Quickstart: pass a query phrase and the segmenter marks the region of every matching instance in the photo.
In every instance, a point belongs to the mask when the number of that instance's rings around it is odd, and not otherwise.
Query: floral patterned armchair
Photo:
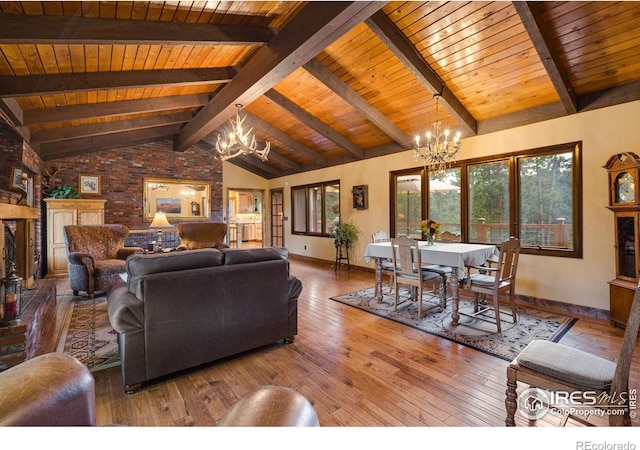
[[[86,291],[89,299],[93,298],[96,291],[106,291],[113,283],[119,279],[121,273],[126,273],[125,262],[127,256],[136,253],[141,253],[142,249],[138,247],[124,247],[124,243],[129,233],[129,229],[125,225],[115,224],[105,225],[68,225],[63,229],[67,252],[70,286],[75,296],[80,291]]]

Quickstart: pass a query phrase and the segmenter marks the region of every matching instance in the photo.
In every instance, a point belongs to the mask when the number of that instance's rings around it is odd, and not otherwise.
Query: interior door
[[[271,231],[271,245],[277,247],[284,247],[284,196],[282,188],[270,191]]]

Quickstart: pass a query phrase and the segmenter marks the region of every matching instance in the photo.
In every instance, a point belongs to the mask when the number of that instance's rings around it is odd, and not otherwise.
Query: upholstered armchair
[[[67,252],[70,286],[75,296],[80,291],[86,291],[88,298],[93,298],[96,291],[106,291],[114,282],[118,280],[121,274],[126,272],[125,261],[128,256],[135,253],[141,253],[142,249],[138,247],[125,247],[124,243],[130,231],[126,226],[118,224],[108,224],[106,225],[67,225],[63,229]]]
[[[177,229],[181,242],[176,250],[184,250],[208,248],[216,248],[218,251],[229,247],[225,242],[225,238],[227,231],[227,224],[223,222],[200,222],[196,223],[185,223],[177,225]]]

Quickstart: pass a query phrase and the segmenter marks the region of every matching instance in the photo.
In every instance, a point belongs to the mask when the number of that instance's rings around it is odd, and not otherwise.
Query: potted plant
[[[334,239],[334,243],[336,247],[346,246],[347,247],[352,247],[356,245],[359,239],[361,232],[359,228],[354,225],[351,221],[347,222],[340,221],[335,225],[331,235]]]
[[[65,184],[55,188],[51,189],[48,193],[52,198],[69,199],[77,199],[81,198],[81,194],[77,190],[76,188]]]

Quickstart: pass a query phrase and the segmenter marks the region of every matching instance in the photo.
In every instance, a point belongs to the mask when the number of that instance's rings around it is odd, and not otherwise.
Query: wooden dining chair
[[[385,275],[389,276],[389,290],[386,294],[393,294],[394,274],[394,270],[393,263],[392,259],[388,258],[382,258],[381,263],[383,276]],[[372,243],[390,242],[390,235],[386,232],[381,230],[373,233],[372,238]]]
[[[445,299],[446,303],[446,293],[447,281],[450,276],[453,269],[449,266],[434,264],[426,264],[422,269],[429,271],[434,272],[440,275],[442,279],[442,283],[440,287],[440,292],[441,298]],[[446,243],[450,243],[461,242],[461,237],[459,234],[455,234],[448,231],[443,231],[436,239],[436,241]]]
[[[395,298],[394,307],[396,311],[399,303],[399,289],[400,285],[408,285],[417,290],[417,294],[414,299],[418,304],[418,318],[422,318],[423,308],[423,294],[428,287],[439,286],[442,281],[440,275],[429,271],[423,270],[421,256],[417,240],[402,236],[398,238],[391,239],[394,273],[394,280]],[[430,308],[443,307],[439,301],[437,305]]]
[[[507,369],[507,386],[505,402],[507,414],[505,422],[507,426],[515,426],[515,413],[518,407],[517,387],[519,382],[548,392],[576,393],[569,398],[574,398],[588,392],[592,394],[586,399],[595,398],[600,399],[598,408],[611,410],[608,416],[609,426],[631,426],[629,390],[629,379],[631,363],[640,325],[640,285],[636,289],[617,362],[612,361],[572,347],[558,343],[540,340],[534,340],[511,362]],[[571,418],[586,425],[593,425],[577,415],[565,414],[559,424],[564,425]],[[522,414],[529,419],[529,425],[534,425],[538,416],[534,414]],[[568,408],[575,405],[562,405]]]
[[[468,266],[469,275],[466,284],[474,295],[474,308],[473,313],[466,313],[460,312],[459,314],[491,322],[497,324],[497,332],[501,334],[501,320],[500,296],[506,293],[509,298],[510,312],[502,311],[511,315],[513,323],[517,323],[517,315],[515,303],[515,289],[517,269],[521,245],[519,239],[512,236],[500,245],[500,253],[495,265]],[[490,311],[494,311],[494,318],[486,313]],[[476,269],[479,273],[471,273]],[[487,301],[490,296],[492,301]]]

